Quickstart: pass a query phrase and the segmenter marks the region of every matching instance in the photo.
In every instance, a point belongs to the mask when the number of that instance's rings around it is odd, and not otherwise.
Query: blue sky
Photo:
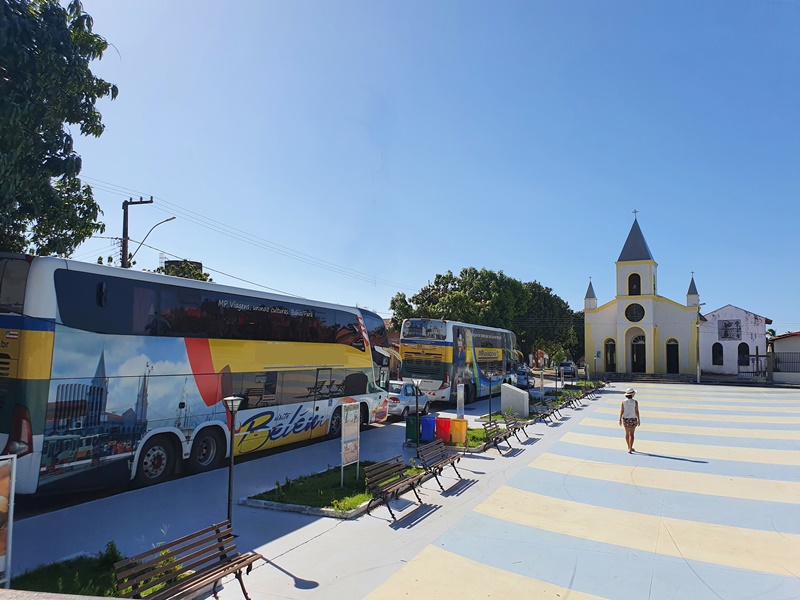
[[[103,209],[107,236],[121,237],[123,199],[154,196],[155,204],[130,208],[130,237],[138,243],[153,225],[173,215],[178,219],[154,228],[146,243],[173,256],[202,261],[217,282],[248,287],[262,286],[318,300],[368,307],[389,317],[389,299],[399,290],[410,296],[440,273],[471,267],[501,270],[513,278],[545,284],[579,311],[590,276],[600,304],[613,299],[616,262],[630,228],[634,210],[658,266],[659,293],[683,304],[693,270],[704,312],[732,304],[772,319],[778,333],[800,329],[800,284],[796,264],[800,176],[800,3],[787,1],[565,1],[491,2],[367,1],[327,2],[88,0],[83,3],[98,32],[113,45],[92,70],[120,87],[118,100],[99,103],[107,129],[101,139],[76,139],[85,178]],[[82,245],[73,256],[88,261],[117,252],[111,239],[95,238]],[[157,268],[159,250],[141,247],[135,268]]]

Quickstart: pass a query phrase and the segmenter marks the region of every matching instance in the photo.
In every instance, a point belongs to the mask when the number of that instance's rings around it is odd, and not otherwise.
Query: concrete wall
[[[529,418],[529,396],[527,391],[520,389],[513,385],[507,384],[502,384],[501,389],[501,409],[504,414],[509,411],[521,418]]]
[[[738,372],[738,348],[740,343],[747,343],[750,355],[766,355],[766,323],[763,317],[731,305],[728,305],[704,315],[706,321],[700,324],[700,355],[701,371],[708,373],[736,375]],[[713,365],[712,358],[712,348],[715,343],[721,343],[723,352],[723,365]],[[727,329],[727,338],[725,333],[726,329],[722,322],[738,323],[740,331],[734,326]],[[738,339],[726,339],[738,336]]]

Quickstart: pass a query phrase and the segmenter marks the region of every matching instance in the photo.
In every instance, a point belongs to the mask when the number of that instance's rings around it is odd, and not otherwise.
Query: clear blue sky
[[[174,214],[178,219],[155,228],[146,243],[177,257],[202,261],[217,282],[248,287],[259,285],[315,299],[372,308],[388,317],[389,299],[399,290],[410,296],[438,273],[470,267],[500,270],[523,281],[539,280],[580,311],[590,275],[600,304],[614,298],[615,263],[631,226],[634,210],[659,268],[659,293],[683,304],[692,271],[706,312],[730,303],[772,319],[778,333],[800,329],[798,258],[800,152],[800,1],[539,1],[494,3],[479,1],[193,1],[85,0],[97,31],[113,45],[93,72],[119,85],[119,99],[99,103],[107,129],[101,139],[77,139],[84,175],[105,213],[106,236],[122,236],[122,200],[154,195],[155,204],[130,208],[130,237],[139,242],[153,225]],[[74,257],[89,261],[115,252],[111,240],[98,238],[81,245]],[[159,252],[143,246],[135,268],[157,268]]]

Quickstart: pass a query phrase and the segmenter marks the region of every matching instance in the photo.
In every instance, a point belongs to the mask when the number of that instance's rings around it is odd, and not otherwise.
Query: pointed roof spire
[[[636,216],[626,241],[617,262],[631,261],[654,260],[639,226]]]
[[[590,280],[585,297],[585,299],[596,299],[596,297],[591,281],[591,277]]]
[[[687,293],[687,295],[699,295],[697,290],[693,276],[693,271],[689,287]]]

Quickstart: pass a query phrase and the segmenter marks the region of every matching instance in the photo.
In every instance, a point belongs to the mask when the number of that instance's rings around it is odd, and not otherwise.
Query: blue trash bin
[[[425,442],[430,442],[434,440],[435,436],[435,417],[431,416],[421,416],[420,419],[421,426],[420,441]]]

